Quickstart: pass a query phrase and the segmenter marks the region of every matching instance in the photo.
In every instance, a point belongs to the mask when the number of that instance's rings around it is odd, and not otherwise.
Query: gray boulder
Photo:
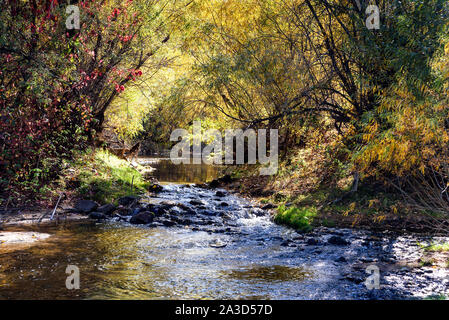
[[[139,199],[137,198],[139,197],[131,196],[125,196],[127,197],[123,197],[118,200],[119,205],[126,206],[128,206],[132,204]]]
[[[200,200],[194,200],[196,199],[192,200],[191,199],[190,204],[191,204],[195,206],[203,206],[204,204],[205,203]]]
[[[249,212],[254,215],[258,217],[264,216],[266,215],[266,211],[259,208],[254,208]]]
[[[96,211],[102,213],[106,215],[110,215],[117,209],[115,205],[111,204],[107,204],[98,208]]]
[[[333,237],[329,238],[328,243],[332,245],[343,246],[351,244],[346,240],[341,237],[337,236],[331,236]]]
[[[91,213],[90,213],[88,217],[91,219],[98,220],[103,220],[107,219],[106,215],[100,212],[93,212]]]
[[[135,215],[130,219],[130,223],[133,224],[149,224],[153,222],[154,218],[153,214],[150,212],[149,212],[145,211],[147,212],[142,212]]]
[[[317,239],[311,238],[309,239],[308,239],[306,243],[308,244],[306,245],[318,245],[319,243],[319,241]]]
[[[227,194],[223,191],[220,190],[216,192],[215,196],[219,197],[222,198],[220,197],[225,197],[226,195]]]
[[[126,208],[122,206],[118,208],[117,207],[116,213],[117,215],[124,216],[131,216],[133,214],[134,210],[129,208]]]
[[[99,205],[95,201],[87,200],[79,200],[75,205],[75,210],[79,212],[81,212],[87,214],[97,209]]]
[[[160,204],[148,204],[146,208],[146,211],[149,211],[153,213],[154,215],[159,216],[165,215],[169,214],[170,210],[171,207],[172,209],[172,206],[168,206]]]

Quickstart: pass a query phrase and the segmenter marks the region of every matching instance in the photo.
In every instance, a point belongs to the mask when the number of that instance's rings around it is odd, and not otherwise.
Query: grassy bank
[[[335,227],[363,228],[380,231],[384,230],[420,232],[433,232],[438,221],[444,221],[446,217],[430,212],[424,212],[417,210],[404,200],[401,195],[385,185],[367,180],[361,180],[357,192],[351,193],[353,177],[349,168],[337,160],[331,160],[328,150],[312,147],[304,149],[296,150],[288,159],[280,163],[278,175],[270,176],[260,176],[257,166],[233,168],[233,177],[239,180],[232,187],[244,195],[256,198],[263,203],[273,203],[279,207],[274,213],[276,222],[290,226],[300,231],[308,231],[318,226]]]
[[[274,220],[280,224],[287,225],[301,232],[307,232],[318,226],[350,228],[363,228],[378,231],[388,230],[401,232],[405,231],[418,232],[432,232],[435,215],[415,211],[407,205],[399,195],[380,191],[371,186],[364,186],[355,193],[349,195],[347,189],[331,188],[322,187],[302,193],[297,193],[286,187],[277,188],[278,178],[242,177],[238,183],[242,188],[238,187],[239,191],[244,195],[255,198],[264,204],[271,203],[276,205]],[[264,189],[270,189],[269,193],[259,190],[257,186],[265,184]],[[347,195],[344,199],[339,200],[343,195]]]
[[[131,166],[129,162],[125,161],[106,151],[100,150],[91,150],[79,156],[73,161],[68,161],[65,165],[59,180],[57,182],[59,189],[65,190],[73,198],[80,198],[94,200],[100,203],[111,203],[124,196],[144,193],[150,188],[152,184],[144,179],[145,169],[138,165]]]
[[[275,217],[275,222],[286,225],[290,226],[300,231],[306,232],[311,230],[314,219],[317,214],[317,210],[314,208],[301,207],[303,208],[294,207],[286,208],[285,205],[281,205],[278,209],[278,213]]]

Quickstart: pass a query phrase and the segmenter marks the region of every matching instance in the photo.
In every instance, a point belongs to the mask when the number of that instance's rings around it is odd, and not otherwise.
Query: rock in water
[[[216,188],[220,186],[220,182],[218,180],[214,180],[212,181],[207,185],[211,188]]]
[[[290,245],[290,241],[286,240],[287,241],[283,241],[281,244],[282,247],[288,247]]]
[[[81,212],[87,214],[97,209],[99,205],[95,201],[87,200],[79,200],[75,205],[75,207],[76,211]]]
[[[254,215],[258,217],[261,217],[266,215],[266,212],[263,210],[259,208],[254,208],[249,212]]]
[[[183,211],[179,207],[175,206],[173,207],[169,210],[169,213],[172,215],[181,215]]]
[[[126,206],[128,206],[132,204],[133,202],[138,200],[138,197],[132,196],[125,196],[127,197],[123,197],[118,200],[119,205]]]
[[[204,204],[205,203],[200,200],[194,200],[196,199],[192,200],[191,199],[190,204],[191,204],[195,206],[199,206],[204,205]]]
[[[132,215],[134,210],[129,208],[126,208],[122,206],[120,207],[115,211],[117,211],[116,213],[121,216],[128,216]]]
[[[269,203],[262,207],[263,210],[268,210],[277,208],[277,206],[271,203]]]
[[[161,184],[155,183],[150,186],[149,191],[153,192],[158,193],[163,191],[163,186],[159,185]]]
[[[105,220],[107,219],[106,215],[100,212],[93,212],[91,213],[90,213],[88,217],[91,219],[98,220]]]
[[[349,245],[350,243],[346,240],[338,236],[332,236],[328,241],[328,243],[332,245],[336,245],[340,246]]]
[[[116,210],[116,206],[112,204],[107,204],[98,208],[96,211],[102,213],[106,215],[110,215]]]
[[[132,214],[130,215],[134,215],[132,216],[136,215],[142,211],[143,211],[142,208],[134,208],[136,209],[132,209]]]
[[[225,197],[226,195],[227,194],[223,191],[220,190],[216,192],[215,196],[219,197],[222,198],[220,197]]]
[[[176,223],[170,220],[165,220],[167,219],[161,221],[164,226],[168,227],[172,227],[176,225]]]
[[[152,222],[153,222],[154,217],[152,213],[150,212],[142,212],[135,215],[130,219],[130,223],[133,224],[148,224]]]
[[[317,239],[311,238],[309,239],[308,239],[306,243],[308,244],[306,245],[318,245],[319,243],[319,241]]]
[[[218,248],[222,248],[227,246],[227,243],[224,242],[220,240],[216,239],[216,240],[211,241],[209,245],[211,246],[209,247]]]
[[[160,216],[169,214],[169,209],[166,207],[159,205],[155,205],[148,209],[148,208],[146,209],[154,213],[155,215]]]

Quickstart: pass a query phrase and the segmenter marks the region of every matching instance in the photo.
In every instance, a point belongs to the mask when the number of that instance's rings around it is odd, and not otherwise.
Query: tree
[[[55,0],[26,2],[14,0],[3,0],[0,27],[0,95],[2,142],[0,159],[2,167],[0,182],[3,190],[22,189],[32,191],[57,174],[62,159],[71,156],[74,149],[83,149],[89,141],[93,141],[97,132],[101,131],[105,118],[105,113],[113,101],[129,86],[146,72],[156,72],[158,67],[155,59],[160,48],[166,44],[178,18],[179,12],[189,1],[116,1],[79,1],[81,28],[77,31],[66,30],[66,4]]]

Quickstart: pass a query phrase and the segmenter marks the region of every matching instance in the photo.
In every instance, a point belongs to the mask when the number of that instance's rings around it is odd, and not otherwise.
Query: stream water
[[[159,223],[138,227],[125,222],[111,221],[104,223],[87,222],[66,224],[55,227],[29,227],[34,231],[51,233],[51,238],[29,247],[0,248],[0,298],[5,299],[405,299],[449,294],[447,269],[411,266],[422,254],[418,242],[431,241],[426,238],[341,229],[320,228],[306,235],[273,223],[268,215],[262,215],[253,202],[228,193],[217,197],[216,191],[179,183],[197,182],[212,179],[219,173],[216,168],[190,168],[175,169],[166,162],[159,162],[155,175],[164,183],[164,189],[157,197],[144,199],[148,203],[180,203],[193,209],[188,215],[180,214],[170,226]],[[365,270],[370,264],[380,268],[380,289],[368,290],[364,282],[369,275]],[[66,289],[67,265],[76,265],[80,271],[80,290]],[[343,240],[344,244],[332,244],[331,238]]]

